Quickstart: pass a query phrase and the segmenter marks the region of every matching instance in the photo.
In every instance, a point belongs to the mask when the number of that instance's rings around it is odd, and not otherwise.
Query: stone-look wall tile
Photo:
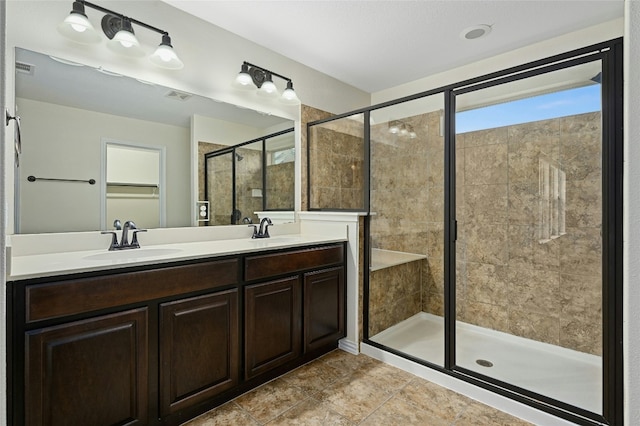
[[[580,180],[576,181],[566,181],[566,227],[600,227],[602,223],[602,192],[601,190],[602,184],[601,180]]]
[[[472,132],[457,134],[456,137],[456,143],[458,148],[470,148],[487,145],[504,144],[508,144],[508,136],[507,127],[496,128],[483,130]]]
[[[515,309],[510,309],[508,313],[508,318],[509,326],[508,330],[503,330],[515,335],[551,344],[558,345],[560,341],[559,338],[560,329],[559,324],[559,312],[553,312],[539,313],[527,311],[522,311]]]
[[[422,262],[415,261],[371,272],[369,290],[369,317],[370,321],[369,334],[372,336],[387,328],[420,312],[422,308],[421,277]]]
[[[559,129],[562,134],[569,134],[573,133],[586,134],[600,134],[601,130],[601,112],[597,111],[598,112],[593,112],[559,118]]]
[[[557,163],[559,158],[559,140],[558,136],[547,136],[541,139],[524,142],[509,142],[508,165],[509,183],[523,182],[538,183],[539,163],[541,158],[553,163]]]
[[[433,222],[440,223],[444,221],[444,186],[430,186],[426,188],[427,193],[426,204],[423,216],[425,216],[427,222]]]
[[[562,307],[560,329],[560,345],[584,352],[602,356],[602,327],[594,327],[594,324],[601,324],[602,318],[602,282],[601,277],[560,274],[560,286]]]
[[[470,148],[465,148],[465,185],[505,184],[508,182],[507,175],[508,170],[507,165],[508,154],[507,145],[501,144],[497,145],[492,145]]]
[[[507,263],[509,254],[507,243],[508,239],[508,226],[499,224],[473,224],[465,223],[466,243],[466,248],[467,260],[471,262],[486,263],[499,265],[503,265]]]
[[[524,183],[510,183],[508,187],[508,219],[510,224],[525,225],[537,225],[538,219],[539,187],[538,183],[533,184],[526,182]]]
[[[556,271],[560,269],[560,248],[561,238],[555,239],[542,243],[538,240],[534,240],[532,246],[532,261],[534,268]]]
[[[563,272],[569,274],[600,276],[602,269],[602,240],[599,228],[566,228],[566,234],[559,238],[560,244],[560,267]]]
[[[568,180],[580,180],[584,179],[597,180],[601,179],[602,152],[601,143],[601,133],[589,134],[578,133],[564,136],[561,145],[561,155],[560,160],[564,171]]]
[[[436,150],[429,150],[427,153],[427,183],[433,185],[444,185],[444,149],[438,149]]]
[[[309,138],[307,134],[307,123],[331,117],[334,114],[317,109],[303,104],[301,107],[301,150],[301,201],[302,209],[306,210],[308,206],[309,195],[307,191],[307,180],[308,176],[307,165],[307,146]]]
[[[581,311],[573,310],[570,312],[563,311],[560,320],[560,336],[559,345],[583,352],[601,356],[602,354],[602,327],[594,327],[594,324],[600,324],[602,320],[601,310],[593,311],[586,309]]]
[[[509,268],[507,274],[510,291],[507,293],[508,297],[508,307],[522,311],[544,314],[551,312],[559,313],[561,306],[559,274],[556,272],[518,268]]]
[[[466,298],[471,301],[502,306],[506,308],[509,304],[509,294],[515,290],[509,284],[508,270],[505,266],[467,262],[466,265],[467,276],[466,285]]]
[[[506,310],[500,306],[491,304],[468,301],[465,305],[463,313],[458,315],[458,320],[459,320],[495,330],[507,332],[509,331],[509,316]]]
[[[509,225],[508,232],[509,262],[509,266],[513,268],[537,269],[557,271],[560,265],[559,254],[559,240],[553,240],[543,243],[539,241],[538,228],[534,226]]]
[[[465,203],[464,210],[466,214],[465,219],[466,223],[487,224],[502,224],[507,223],[509,193],[507,184],[494,184],[492,185],[480,185],[466,186]]]

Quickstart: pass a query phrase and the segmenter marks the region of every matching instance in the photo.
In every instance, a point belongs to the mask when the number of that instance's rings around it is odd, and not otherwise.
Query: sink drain
[[[478,359],[477,361],[476,359],[476,363],[481,366],[486,367],[492,367],[493,365],[493,363],[487,360],[482,359]]]

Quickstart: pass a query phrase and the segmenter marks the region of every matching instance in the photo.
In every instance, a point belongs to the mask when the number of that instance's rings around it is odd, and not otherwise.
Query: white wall
[[[25,99],[18,99],[17,103],[24,126],[22,134],[24,142],[20,170],[20,233],[100,230],[101,187],[102,139],[106,139],[156,147],[166,147],[166,192],[168,201],[166,214],[167,226],[190,226],[190,196],[189,129],[170,125],[116,116]],[[75,183],[40,182],[27,182],[28,175],[48,178],[93,179],[97,181],[95,185]],[[29,122],[38,124],[29,126]],[[48,220],[49,216],[56,220]]]
[[[624,305],[625,313],[624,324],[625,378],[625,425],[640,425],[640,251],[640,188],[638,184],[640,180],[640,2],[635,0],[627,0],[625,6],[625,114],[624,127],[625,135],[624,196],[625,202],[624,225]]]

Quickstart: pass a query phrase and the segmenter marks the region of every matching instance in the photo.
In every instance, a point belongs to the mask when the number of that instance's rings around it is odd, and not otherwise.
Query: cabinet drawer
[[[238,259],[229,259],[198,264],[119,274],[99,277],[60,281],[26,287],[26,323],[120,306],[138,302],[220,287],[237,283],[238,273]]]
[[[285,253],[277,253],[247,257],[245,261],[245,268],[244,274],[247,281],[267,278],[279,275],[288,274],[310,269],[321,268],[332,265],[343,263],[344,259],[344,252],[343,245],[332,246],[308,249],[303,249]]]

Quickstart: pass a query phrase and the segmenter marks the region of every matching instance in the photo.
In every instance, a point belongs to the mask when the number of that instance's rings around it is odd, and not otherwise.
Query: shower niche
[[[322,151],[359,152],[363,167],[361,199],[366,209],[363,344],[387,351],[582,425],[618,424],[622,419],[621,323],[621,193],[621,105],[620,88],[621,40],[615,40],[343,115],[309,124],[309,177],[311,209],[344,209],[337,198],[327,197],[319,162]],[[343,171],[332,174],[334,182],[349,183]]]

